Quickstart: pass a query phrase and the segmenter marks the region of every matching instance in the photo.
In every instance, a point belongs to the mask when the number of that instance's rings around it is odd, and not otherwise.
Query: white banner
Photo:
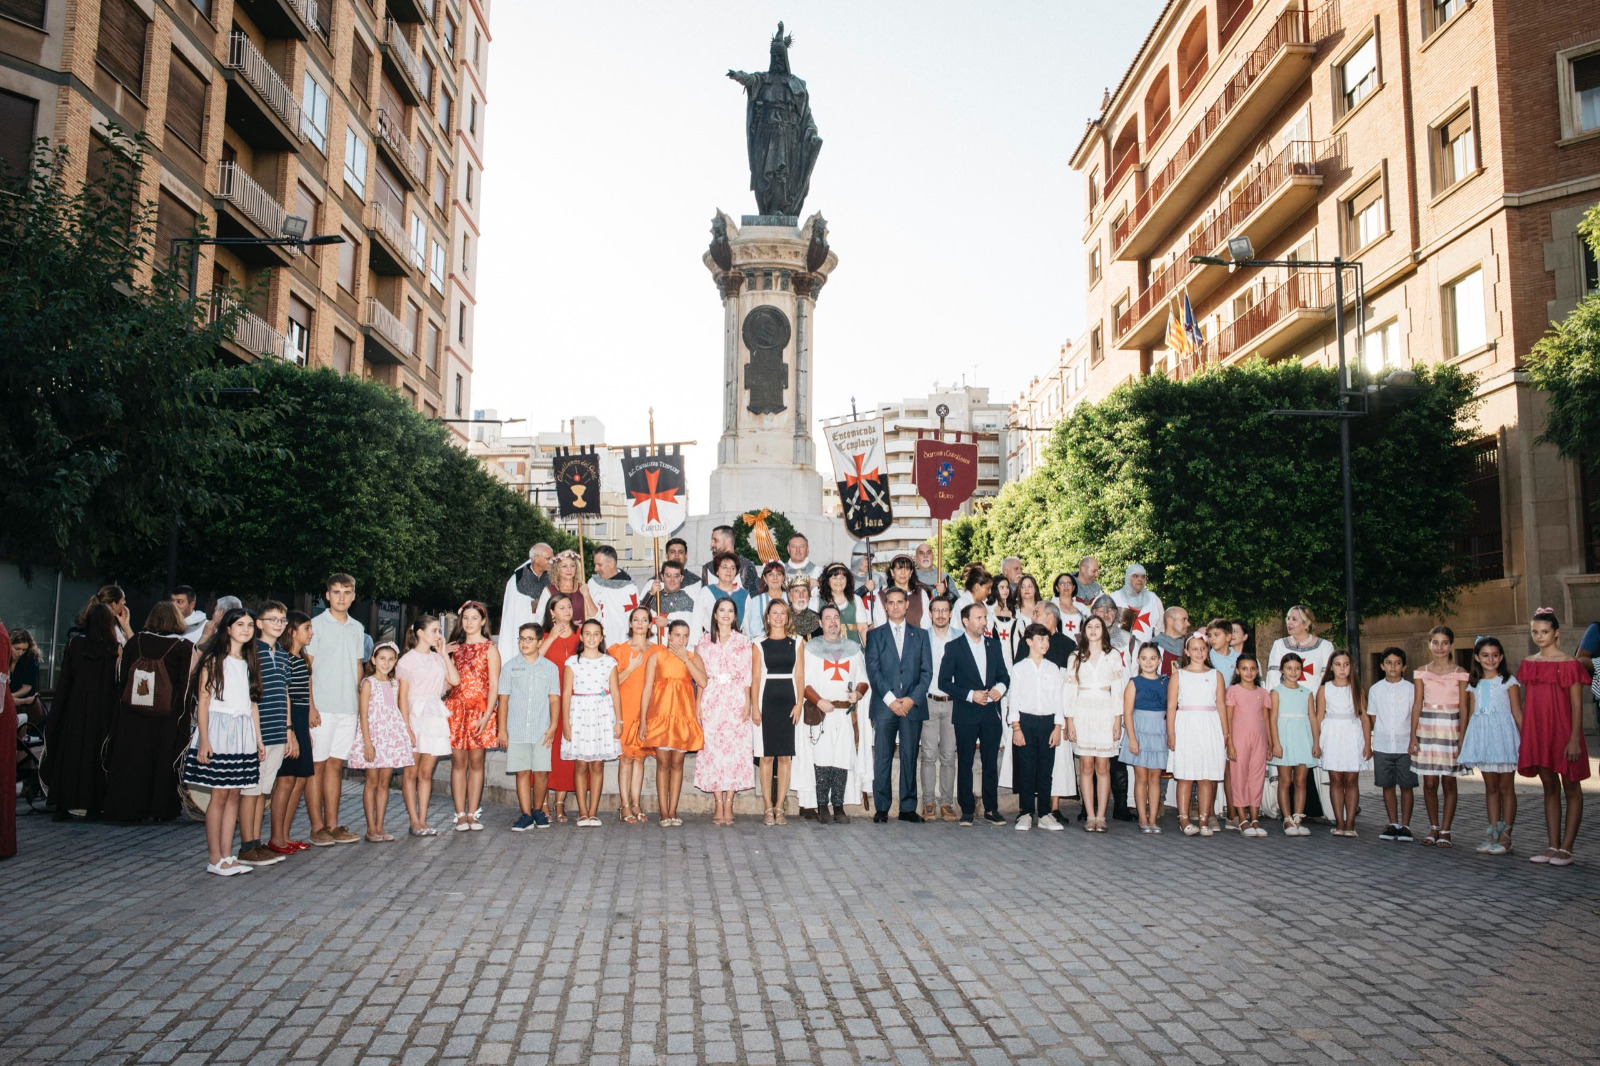
[[[884,426],[882,418],[871,418],[825,427],[825,432],[833,462],[836,483],[847,529],[856,539],[866,539],[883,532],[893,522],[884,440]]]

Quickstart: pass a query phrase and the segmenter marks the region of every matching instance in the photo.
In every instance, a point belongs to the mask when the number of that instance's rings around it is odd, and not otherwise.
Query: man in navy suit
[[[882,596],[888,622],[868,631],[865,655],[867,672],[872,691],[870,713],[874,731],[874,823],[886,823],[891,802],[891,769],[897,740],[900,752],[900,788],[899,821],[918,823],[924,820],[917,812],[916,777],[921,726],[927,718],[927,696],[932,680],[932,650],[927,631],[906,621],[908,603],[904,590],[892,588]]]
[[[1000,702],[1010,681],[998,639],[987,635],[987,609],[981,602],[964,605],[961,614],[964,637],[949,642],[944,648],[937,686],[953,698],[952,721],[956,736],[957,762],[956,784],[961,826],[973,825],[975,810],[972,782],[974,746],[980,748],[982,761],[984,821],[1003,827],[1007,822],[998,813],[998,764],[1003,728]]]

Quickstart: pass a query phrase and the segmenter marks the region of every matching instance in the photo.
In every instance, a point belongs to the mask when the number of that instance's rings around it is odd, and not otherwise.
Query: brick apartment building
[[[248,290],[272,270],[226,350],[235,358],[279,357],[356,374],[392,385],[430,417],[469,417],[475,266],[481,202],[489,0],[0,0],[0,159],[19,166],[35,137],[68,147],[75,178],[100,165],[93,154],[112,125],[147,132],[153,148],[141,175],[144,199],[158,203],[158,256],[203,218],[207,233],[225,237],[277,237],[289,215],[306,218],[310,234],[343,234],[345,244],[326,247],[204,247],[197,274],[202,291],[234,284]]]
[[[1359,327],[1349,303],[1347,344],[1368,370],[1449,361],[1478,376],[1480,396],[1474,529],[1461,545],[1480,581],[1461,598],[1451,624],[1463,635],[1500,633],[1519,659],[1530,611],[1547,604],[1575,622],[1600,618],[1600,534],[1589,507],[1598,489],[1548,447],[1536,445],[1543,403],[1518,367],[1535,341],[1597,284],[1595,261],[1575,233],[1579,217],[1600,198],[1600,6],[1589,0],[1273,0],[1171,0],[1078,143],[1071,160],[1086,192],[1087,366],[1064,403],[1100,398],[1122,381],[1160,369],[1177,376],[1255,356],[1334,364],[1332,276],[1317,271],[1192,266],[1190,256],[1223,254],[1230,236],[1247,235],[1262,259],[1357,259],[1365,265],[1366,319]],[[1197,356],[1179,361],[1164,349],[1169,307],[1186,290],[1205,337]],[[1426,624],[1415,617],[1369,620],[1367,646],[1403,639],[1419,649]],[[1395,477],[1428,477],[1425,470],[1401,470]]]

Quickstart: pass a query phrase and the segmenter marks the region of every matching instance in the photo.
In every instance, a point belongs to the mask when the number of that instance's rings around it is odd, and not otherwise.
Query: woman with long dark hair
[[[105,762],[107,775],[103,816],[107,821],[134,822],[175,819],[181,812],[179,766],[190,737],[195,702],[194,671],[201,651],[186,637],[183,617],[169,599],[154,605],[142,626],[122,650],[118,689],[121,697],[114,714]],[[148,684],[148,692],[135,691]]]
[[[39,775],[55,806],[57,819],[99,817],[106,797],[106,779],[102,751],[111,729],[117,703],[119,647],[116,616],[108,604],[93,601],[83,614],[83,631],[70,636],[45,735],[46,745]]]
[[[755,657],[760,654],[739,629],[737,607],[731,599],[723,598],[716,603],[711,612],[709,631],[702,637],[696,652],[708,676],[700,701],[703,746],[697,755],[694,784],[700,791],[715,793],[714,825],[732,825],[735,792],[754,788],[752,702],[751,682]]]
[[[252,614],[241,607],[227,610],[203,650],[195,681],[199,694],[195,734],[185,758],[183,777],[185,783],[210,789],[211,795],[206,812],[207,872],[225,877],[250,872],[254,868],[239,862],[233,851],[234,832],[238,822],[240,790],[257,782],[260,762],[265,754],[260,727],[258,704],[261,696],[261,676],[255,641],[256,627]]]
[[[452,658],[460,679],[446,699],[452,763],[451,788],[455,809],[454,822],[456,831],[483,830],[480,820],[486,750],[498,746],[495,702],[501,665],[498,649],[490,638],[488,609],[476,601],[467,601],[457,610],[458,622],[450,642],[456,646]]]
[[[547,589],[541,601],[546,606],[541,620],[544,630],[539,653],[554,664],[558,672],[563,671],[567,659],[576,654],[580,641],[575,612],[582,599]],[[551,808],[548,817],[564,824],[567,820],[565,806],[567,794],[576,790],[576,767],[573,760],[562,756],[562,735],[564,723],[558,721],[551,753],[551,766],[548,779],[548,795]]]

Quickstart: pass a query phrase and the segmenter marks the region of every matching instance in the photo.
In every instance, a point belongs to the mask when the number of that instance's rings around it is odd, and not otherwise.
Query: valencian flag
[[[883,420],[879,418],[848,422],[825,428],[835,472],[837,488],[847,530],[853,537],[864,540],[883,532],[891,525],[893,518],[885,456]]]
[[[914,476],[919,495],[927,502],[931,516],[939,520],[947,520],[975,491],[977,479],[978,447],[975,442],[944,441],[931,438],[921,438],[916,441]]]
[[[668,536],[682,525],[687,516],[686,485],[683,461],[677,444],[650,447],[644,446],[624,448],[621,461],[629,512],[628,521],[638,535],[651,537]]]
[[[576,515],[599,515],[601,511],[600,497],[601,485],[599,458],[592,445],[576,449],[559,448],[553,459],[553,474],[556,486],[559,515],[564,518]]]

